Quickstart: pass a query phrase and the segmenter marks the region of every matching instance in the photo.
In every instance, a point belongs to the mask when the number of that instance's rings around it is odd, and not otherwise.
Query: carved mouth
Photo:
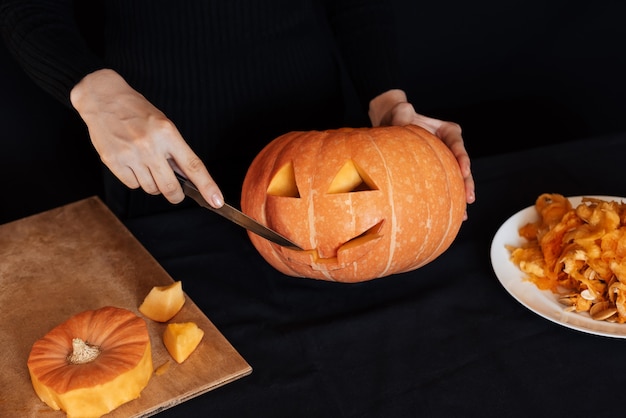
[[[380,233],[384,220],[379,222],[362,233],[339,246],[336,251],[335,255],[331,257],[321,257],[317,248],[308,250],[299,250],[283,248],[289,261],[311,266],[314,270],[321,271],[335,270],[343,268],[352,264],[369,252],[376,243],[382,236]]]

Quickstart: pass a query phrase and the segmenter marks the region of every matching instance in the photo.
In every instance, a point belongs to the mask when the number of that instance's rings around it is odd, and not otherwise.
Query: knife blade
[[[210,210],[241,226],[250,231],[281,246],[299,250],[303,249],[282,235],[260,223],[232,206],[226,203],[220,208],[214,208],[206,201],[193,183],[182,175],[175,173],[181,185],[186,196],[190,197],[201,206]]]

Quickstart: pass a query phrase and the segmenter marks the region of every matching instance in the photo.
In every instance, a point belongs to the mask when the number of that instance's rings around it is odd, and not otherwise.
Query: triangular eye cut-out
[[[373,190],[378,190],[378,188],[370,177],[352,160],[348,160],[338,172],[331,183],[327,193],[331,194],[355,192]]]
[[[293,165],[290,161],[279,169],[271,180],[267,189],[267,194],[275,196],[290,197],[298,198],[301,197],[296,183]]]

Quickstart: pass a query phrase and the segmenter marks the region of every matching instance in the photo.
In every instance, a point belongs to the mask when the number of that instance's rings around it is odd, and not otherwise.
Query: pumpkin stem
[[[100,352],[100,347],[95,345],[91,345],[79,338],[73,338],[72,341],[73,352],[68,355],[67,359],[70,364],[83,364],[88,363],[94,360],[99,356]]]

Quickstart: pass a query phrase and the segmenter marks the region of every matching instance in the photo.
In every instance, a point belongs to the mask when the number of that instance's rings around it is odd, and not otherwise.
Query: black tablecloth
[[[478,200],[468,209],[469,217],[450,249],[432,263],[415,271],[356,284],[344,284],[289,277],[278,273],[259,256],[242,229],[201,208],[127,221],[127,226],[176,280],[182,280],[185,290],[254,369],[252,374],[160,413],[164,417],[196,416],[235,417],[432,417],[623,416],[625,410],[620,394],[626,379],[626,340],[592,335],[550,322],[522,306],[503,288],[492,270],[489,253],[491,240],[501,224],[520,209],[532,205],[539,194],[550,191],[567,195],[599,195],[626,196],[625,166],[626,133],[473,160]]]

